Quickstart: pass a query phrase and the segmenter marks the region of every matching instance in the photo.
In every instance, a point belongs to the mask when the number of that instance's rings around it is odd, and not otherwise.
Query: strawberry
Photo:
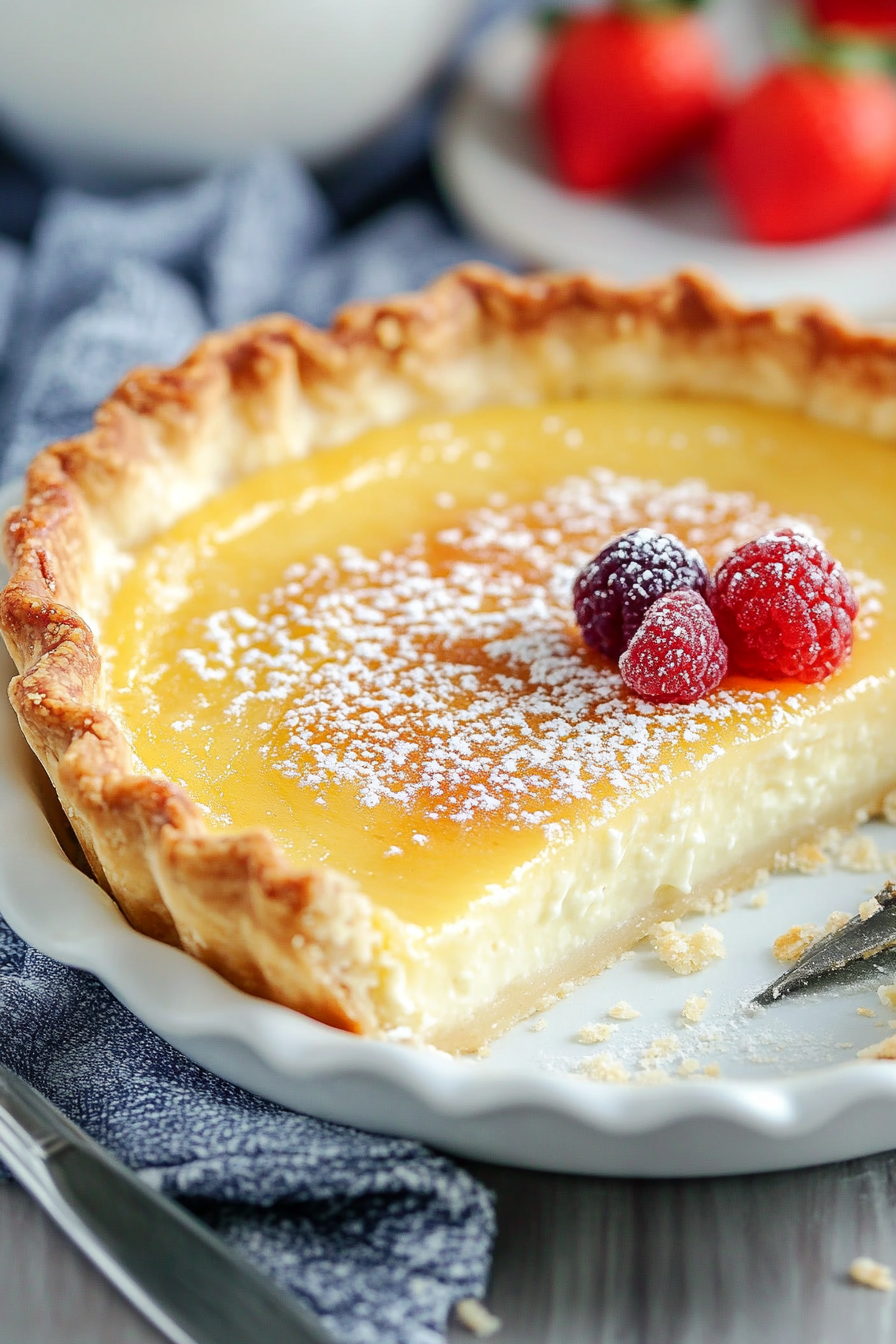
[[[818,27],[846,32],[861,33],[891,40],[896,39],[896,0],[808,0],[809,17]]]
[[[539,101],[549,147],[563,183],[578,190],[614,190],[637,184],[705,136],[722,108],[721,62],[715,42],[699,17],[670,8],[633,8],[629,8],[575,16],[560,26],[549,52],[540,82]]]
[[[826,236],[860,225],[885,211],[896,191],[896,93],[885,76],[872,70],[826,68],[806,61],[778,66],[762,76],[729,111],[721,129],[717,146],[717,166],[722,188],[733,213],[749,236],[760,242],[797,242]]]

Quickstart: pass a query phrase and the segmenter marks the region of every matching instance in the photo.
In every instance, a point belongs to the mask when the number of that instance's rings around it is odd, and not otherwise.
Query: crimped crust
[[[295,869],[264,830],[212,835],[186,792],[163,779],[135,772],[125,735],[107,711],[95,634],[127,553],[240,477],[421,412],[467,410],[489,402],[533,402],[612,392],[727,396],[801,411],[815,418],[885,437],[896,437],[896,340],[851,329],[822,309],[795,306],[756,311],[742,310],[705,280],[691,274],[630,291],[582,275],[515,278],[479,265],[454,270],[421,294],[348,307],[324,333],[283,315],[267,317],[205,340],[175,369],[134,371],[98,410],[93,431],[41,452],[29,470],[24,504],[6,520],[5,544],[13,576],[0,597],[0,627],[19,671],[9,693],[26,737],[50,776],[95,873],[136,929],[182,947],[240,987],[341,1027],[373,1035],[380,1027],[373,1003],[380,939],[371,901],[344,876],[330,869]]]

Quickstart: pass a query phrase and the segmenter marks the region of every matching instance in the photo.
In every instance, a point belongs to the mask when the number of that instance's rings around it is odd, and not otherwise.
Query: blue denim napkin
[[[0,470],[4,479],[19,474],[36,451],[47,442],[88,429],[94,409],[134,364],[176,362],[209,327],[227,326],[271,310],[287,311],[314,323],[327,323],[335,307],[354,297],[373,297],[421,286],[448,266],[488,252],[451,232],[433,206],[402,201],[354,230],[337,234],[334,211],[317,182],[288,156],[270,150],[242,166],[175,189],[157,190],[126,199],[104,198],[65,188],[48,193],[28,251],[0,238]]]
[[[145,1028],[90,975],[58,964],[27,947],[0,919],[0,1057],[114,1153],[163,1190],[188,1202],[223,1236],[300,1297],[351,1344],[428,1344],[441,1338],[452,1303],[485,1293],[494,1227],[492,1197],[466,1172],[415,1143],[379,1137],[297,1115],[245,1093],[196,1066]],[[401,199],[353,230],[339,229],[337,210],[353,211],[420,151],[432,124],[431,100],[366,156],[331,177],[327,190],[287,156],[274,151],[187,185],[113,199],[61,187],[45,193],[29,245],[0,236],[0,480],[15,477],[46,442],[88,429],[95,407],[134,364],[175,362],[208,330],[279,308],[320,324],[345,300],[416,288],[452,264],[488,252],[453,232],[437,207]]]
[[[0,1060],[33,1085],[103,1145],[159,1189],[184,1201],[222,1236],[310,1306],[342,1338],[354,1344],[437,1344],[454,1301],[485,1293],[494,1225],[491,1196],[469,1174],[414,1142],[382,1137],[299,1115],[258,1098],[200,1068],[147,1029],[90,974],[63,966],[30,948],[0,918]]]

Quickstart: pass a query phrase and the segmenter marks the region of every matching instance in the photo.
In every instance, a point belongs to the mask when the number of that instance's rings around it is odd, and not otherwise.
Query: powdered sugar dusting
[[[646,766],[665,778],[664,752],[677,743],[695,760],[711,754],[710,725],[729,720],[748,731],[751,719],[788,716],[776,692],[719,691],[691,706],[647,706],[625,690],[615,668],[584,647],[574,622],[570,596],[575,573],[609,538],[639,524],[673,532],[713,565],[734,547],[776,525],[807,526],[778,516],[746,494],[712,492],[699,480],[666,487],[598,469],[560,482],[533,503],[510,505],[498,497],[431,535],[416,534],[403,549],[372,557],[348,546],[287,570],[280,587],[262,596],[252,608],[221,609],[195,626],[195,643],[180,656],[203,681],[228,681],[235,688],[227,713],[239,721],[252,706],[264,708],[259,750],[274,770],[325,801],[328,785],[352,786],[367,808],[387,801],[430,817],[462,823],[498,812],[512,826],[555,826],[558,808],[603,791],[605,815],[613,810],[612,795],[636,788]]]

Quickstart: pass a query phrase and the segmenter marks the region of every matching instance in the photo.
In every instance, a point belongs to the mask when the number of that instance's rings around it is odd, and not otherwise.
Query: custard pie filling
[[[125,731],[138,766],[183,785],[216,831],[264,826],[296,865],[325,865],[349,875],[371,903],[377,948],[371,993],[379,1022],[456,1046],[480,1040],[534,1005],[540,994],[605,965],[657,919],[693,907],[719,887],[735,887],[777,852],[880,798],[896,781],[896,629],[889,595],[896,590],[896,541],[892,533],[896,456],[888,444],[786,412],[715,400],[598,398],[409,420],[321,454],[250,475],[139,549],[100,622],[111,710]],[[576,571],[611,538],[641,524],[674,534],[714,566],[741,543],[782,524],[815,531],[848,569],[862,601],[852,659],[820,686],[728,676],[719,690],[693,705],[649,706],[623,687],[617,668],[584,645],[573,618],[570,593]]]

